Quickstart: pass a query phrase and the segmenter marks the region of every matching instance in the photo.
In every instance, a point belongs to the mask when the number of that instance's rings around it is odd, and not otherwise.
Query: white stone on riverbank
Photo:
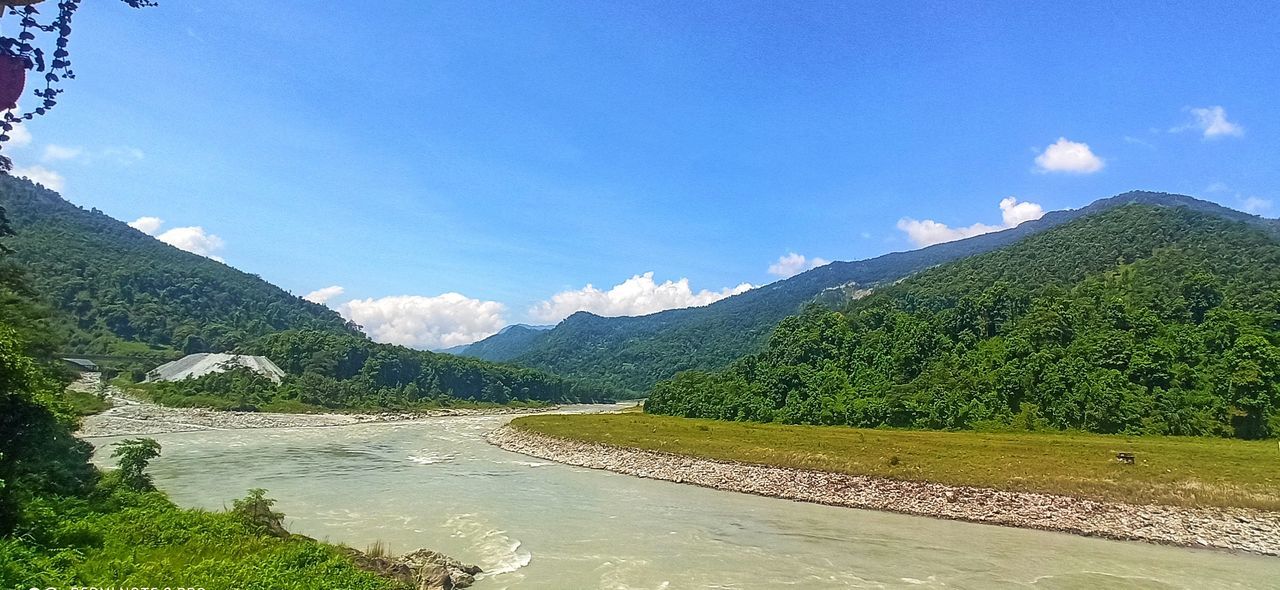
[[[1050,494],[1015,492],[728,462],[561,439],[506,426],[487,435],[489,442],[510,451],[577,466],[607,470],[635,476],[807,502],[1093,536],[1194,547],[1206,547],[1280,556],[1280,513],[1240,508],[1188,508],[1169,506],[1110,503]]]
[[[77,434],[80,438],[153,435],[187,431],[271,428],[324,427],[384,422],[396,422],[443,416],[458,416],[544,412],[557,409],[553,407],[535,409],[513,408],[448,408],[419,412],[287,414],[283,413],[225,411],[198,408],[180,408],[161,406],[131,398],[114,386],[106,386],[105,393],[113,407],[101,413],[85,417]],[[91,392],[96,385],[96,374],[89,374],[71,387]]]

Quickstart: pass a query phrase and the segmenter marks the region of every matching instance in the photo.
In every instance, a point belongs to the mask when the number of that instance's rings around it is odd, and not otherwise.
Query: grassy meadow
[[[1001,433],[900,430],[730,422],[672,417],[631,412],[618,414],[546,415],[519,417],[511,423],[515,427],[560,438],[701,457],[711,459],[1017,491],[1053,493],[1109,501],[1200,507],[1211,506],[1280,510],[1280,445],[1275,441],[1180,437],[1142,437],[1052,432]],[[1136,464],[1126,466],[1115,459],[1118,452],[1134,452]]]

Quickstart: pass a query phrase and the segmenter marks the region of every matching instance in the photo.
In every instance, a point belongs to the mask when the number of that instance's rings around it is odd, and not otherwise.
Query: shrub
[[[114,444],[115,449],[111,456],[117,459],[120,481],[125,485],[137,491],[145,491],[154,489],[150,476],[145,471],[150,461],[160,455],[161,447],[154,439],[144,438],[122,440]]]

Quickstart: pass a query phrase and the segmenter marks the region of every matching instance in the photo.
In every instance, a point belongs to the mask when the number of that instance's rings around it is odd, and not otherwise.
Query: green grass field
[[[1274,441],[1173,437],[1135,437],[1070,433],[999,433],[890,430],[727,422],[632,413],[615,414],[521,416],[512,426],[557,437],[723,460],[1018,491],[1042,492],[1113,501],[1191,506],[1233,506],[1280,510],[1280,446]],[[1136,464],[1126,466],[1116,460],[1116,452],[1135,452]]]

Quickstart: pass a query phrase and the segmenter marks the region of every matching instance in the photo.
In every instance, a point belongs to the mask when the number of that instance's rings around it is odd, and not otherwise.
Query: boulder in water
[[[464,564],[453,558],[431,550],[420,549],[396,559],[417,572],[418,590],[451,590],[470,586],[475,580],[474,576],[482,571],[478,566]]]
[[[396,581],[418,590],[452,590],[465,588],[474,583],[476,575],[483,571],[479,566],[464,564],[455,559],[435,551],[420,549],[402,556],[394,558],[369,556],[358,550],[347,548],[347,552],[357,567]]]

